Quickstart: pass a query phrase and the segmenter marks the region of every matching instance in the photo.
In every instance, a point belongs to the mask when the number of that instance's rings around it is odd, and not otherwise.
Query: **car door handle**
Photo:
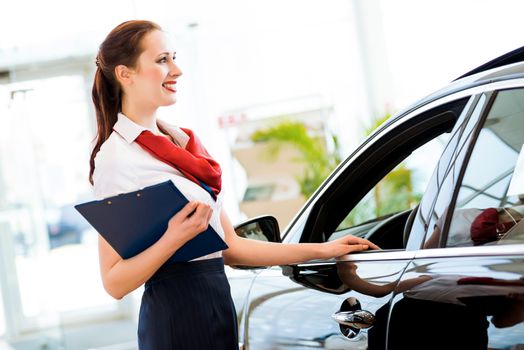
[[[365,329],[369,328],[373,326],[375,322],[375,316],[371,312],[364,310],[357,310],[353,311],[339,311],[334,313],[331,317],[339,324],[353,328],[359,329]]]

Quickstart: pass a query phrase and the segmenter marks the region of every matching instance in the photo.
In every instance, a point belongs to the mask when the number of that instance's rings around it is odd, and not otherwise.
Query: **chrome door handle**
[[[336,312],[331,316],[335,321],[341,325],[350,327],[358,330],[363,329],[367,329],[373,326],[375,322],[375,316],[371,312],[364,310],[357,310],[355,311],[340,311]]]

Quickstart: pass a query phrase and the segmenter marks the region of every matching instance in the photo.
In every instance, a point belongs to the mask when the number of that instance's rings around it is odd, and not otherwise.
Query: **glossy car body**
[[[349,234],[365,237],[379,245],[382,249],[343,256],[338,259],[311,261],[288,266],[235,270],[230,280],[239,317],[240,343],[247,349],[520,349],[524,347],[524,230],[517,212],[522,210],[517,191],[524,188],[524,49],[520,48],[479,68],[394,116],[366,140],[339,166],[310,199],[283,233],[282,244],[328,241]],[[343,224],[387,175],[405,159],[442,135],[447,139],[442,152],[433,160],[427,159],[427,167],[434,170],[422,196],[405,210],[395,211],[354,224]],[[472,227],[487,227],[488,223],[479,221],[486,208],[512,213],[508,232],[496,227],[497,236],[484,244],[471,241]],[[279,241],[274,232],[266,233],[271,241]],[[247,226],[239,225],[238,232]]]

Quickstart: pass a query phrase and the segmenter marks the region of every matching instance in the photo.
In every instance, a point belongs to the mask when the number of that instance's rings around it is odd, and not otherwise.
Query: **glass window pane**
[[[521,184],[524,179],[516,179],[513,175],[518,159],[524,157],[522,151],[524,140],[524,90],[516,89],[503,91],[498,94],[477,140],[467,167],[459,192],[455,210],[452,218],[447,237],[447,246],[466,246],[486,244],[496,244],[519,243],[524,242],[524,230],[520,224],[520,220],[524,215],[524,193],[509,193],[510,181]]]
[[[468,115],[477,102],[475,97],[471,97],[461,114],[457,123],[452,130],[450,139],[444,149],[435,169],[428,187],[426,189],[425,195],[420,204],[419,211],[419,218],[426,224],[430,221],[433,215],[432,210],[435,199],[443,185],[447,176],[447,173],[454,162],[450,161],[457,158],[456,157],[459,147],[457,147],[461,139],[463,145],[465,130],[467,127]],[[485,97],[479,99],[476,109],[483,105]]]
[[[378,218],[386,216],[412,208],[417,205],[431,175],[431,172],[447,141],[449,134],[442,134],[414,151],[400,164],[389,173],[363,198],[338,227],[337,231],[354,226],[360,225],[366,222],[374,221]]]
[[[443,227],[450,202],[453,194],[458,175],[457,172],[459,170],[464,158],[474,125],[480,116],[486,101],[486,95],[482,95],[479,99],[472,112],[470,117],[461,124],[460,128],[454,136],[455,139],[452,144],[448,144],[446,151],[439,162],[437,172],[438,196],[432,204],[433,196],[425,198],[429,201],[424,207],[422,213],[427,224],[427,232],[423,246],[425,248],[434,248],[438,247],[442,233]]]

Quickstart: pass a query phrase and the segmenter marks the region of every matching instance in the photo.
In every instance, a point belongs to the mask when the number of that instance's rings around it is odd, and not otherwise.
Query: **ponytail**
[[[96,142],[90,157],[90,164],[89,181],[93,186],[93,175],[95,167],[94,160],[101,146],[109,137],[116,122],[121,103],[121,92],[118,84],[113,84],[107,79],[99,66],[96,71],[92,91],[92,98],[95,108],[97,124],[97,133]]]

